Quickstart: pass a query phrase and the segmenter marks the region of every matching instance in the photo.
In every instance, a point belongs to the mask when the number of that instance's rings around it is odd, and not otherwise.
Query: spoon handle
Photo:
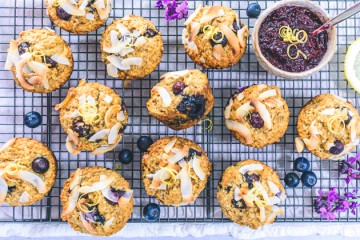
[[[313,34],[315,35],[341,22],[352,16],[360,11],[360,1],[355,4],[330,20],[323,25],[319,28],[314,31]]]

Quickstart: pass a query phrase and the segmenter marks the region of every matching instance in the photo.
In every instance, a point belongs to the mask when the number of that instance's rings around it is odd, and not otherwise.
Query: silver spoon
[[[350,7],[340,14],[330,20],[317,29],[313,32],[313,35],[317,35],[317,34],[330,28],[333,26],[334,26],[352,16],[360,11],[360,2],[357,2],[357,3]]]

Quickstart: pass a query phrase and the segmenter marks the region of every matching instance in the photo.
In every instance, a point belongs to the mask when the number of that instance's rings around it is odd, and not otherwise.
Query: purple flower
[[[165,8],[165,19],[168,21],[176,19],[180,19],[184,18],[188,16],[188,4],[187,0],[185,0],[180,3],[180,1],[174,0],[158,0],[155,6],[162,9]]]
[[[356,178],[360,178],[360,168],[357,168],[357,165],[360,165],[360,153],[358,153],[355,157],[351,157],[347,160],[349,161],[343,160],[339,163],[339,168],[338,170],[340,174],[346,174],[347,176],[345,180],[346,184],[349,184],[351,180]]]
[[[163,1],[161,0],[159,0],[157,1],[155,6],[158,8],[159,8],[163,9],[164,7]]]

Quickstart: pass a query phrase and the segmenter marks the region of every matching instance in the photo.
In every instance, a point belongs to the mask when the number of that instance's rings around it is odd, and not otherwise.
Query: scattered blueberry
[[[14,186],[8,186],[8,189],[7,194],[10,194],[11,196],[11,194],[16,188],[15,184]]]
[[[21,55],[27,52],[27,51],[30,46],[31,45],[27,42],[23,42],[19,44],[18,49],[20,55]]]
[[[59,18],[65,21],[69,21],[72,15],[68,14],[64,9],[59,6],[56,8],[56,12]]]
[[[187,115],[190,119],[196,119],[200,118],[204,115],[205,111],[205,106],[206,100],[203,96],[198,94],[199,95],[188,96],[184,96],[183,98],[177,107],[177,110],[182,113]]]
[[[238,25],[237,20],[234,20],[233,25],[232,26],[234,31],[236,31],[240,30],[241,26],[241,24]],[[240,29],[239,27],[240,25]]]
[[[300,179],[299,179],[298,175],[292,172],[287,174],[286,175],[284,181],[287,186],[289,187],[293,187],[293,188],[298,186],[300,182]]]
[[[250,176],[247,172],[244,176],[246,181],[248,184],[248,188],[251,189],[253,188],[253,182],[256,181],[260,181],[260,176],[256,174],[250,174]]]
[[[250,121],[251,125],[255,128],[262,128],[264,126],[264,122],[259,113],[258,112],[254,112],[251,114],[251,118]]]
[[[238,209],[246,209],[247,207],[243,199],[241,199],[238,201],[237,201],[234,199],[232,199],[231,202],[234,207]]]
[[[213,38],[211,38],[211,43],[213,46],[219,44],[220,44],[224,47],[225,47],[228,41],[226,37],[223,33],[219,32],[215,33],[217,34],[214,34]],[[219,43],[214,41],[213,39],[215,39],[217,41],[221,39],[222,37],[222,41]]]
[[[245,86],[243,87],[238,87],[239,94],[240,93],[242,92],[251,86]]]
[[[99,212],[97,205],[89,208],[90,211],[91,209],[91,212],[85,213],[84,216],[85,219],[90,221],[91,222],[98,222],[104,225],[105,219],[104,215]]]
[[[344,149],[344,144],[339,140],[335,140],[334,145],[335,146],[332,146],[329,150],[330,153],[334,155],[339,155]]]
[[[72,130],[77,133],[79,137],[84,137],[89,135],[90,133],[90,126],[86,124],[85,123],[84,121],[79,119],[79,120],[74,121],[72,125]]]
[[[35,128],[42,124],[42,116],[37,112],[33,111],[28,113],[24,116],[24,123],[27,127],[31,128]]]
[[[126,149],[122,149],[119,154],[119,161],[124,164],[128,164],[132,162],[133,160],[133,154],[131,150]]]
[[[257,3],[253,3],[249,4],[246,12],[247,16],[251,18],[256,18],[260,15],[261,9],[260,5]]]
[[[303,157],[298,157],[300,158],[295,159],[294,164],[294,170],[299,172],[303,172],[308,171],[310,167],[310,163],[307,159]]]
[[[315,174],[311,171],[308,171],[304,172],[301,176],[301,180],[303,185],[307,187],[311,187],[310,188],[314,186],[317,182],[317,178]]]
[[[158,36],[158,32],[150,28],[147,28],[144,34],[144,36],[148,38],[152,38],[156,36],[157,34]]]
[[[150,203],[146,205],[143,210],[143,214],[146,220],[151,221],[155,221],[159,219],[160,213],[160,208],[158,204],[154,203]]]
[[[151,145],[153,144],[153,140],[148,136],[142,136],[138,139],[137,143],[137,147],[138,147],[140,151],[144,152],[147,151],[147,150],[150,146]]]
[[[185,87],[185,86],[184,82],[178,81],[180,82],[176,82],[173,86],[172,90],[175,95],[177,95],[182,92]]]
[[[39,157],[34,160],[33,160],[32,164],[32,168],[34,172],[38,173],[43,174],[49,169],[49,163],[48,159],[41,157]]]
[[[50,68],[54,68],[57,64],[57,62],[52,59],[48,56],[46,56],[45,59],[46,63],[49,67]]]

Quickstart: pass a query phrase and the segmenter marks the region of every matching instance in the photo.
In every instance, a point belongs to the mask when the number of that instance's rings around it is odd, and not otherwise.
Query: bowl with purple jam
[[[269,72],[279,77],[290,79],[299,79],[311,76],[319,71],[331,60],[336,50],[336,28],[332,27],[316,35],[312,33],[330,19],[327,13],[319,5],[307,0],[283,0],[275,4],[262,13],[255,24],[252,36],[252,43],[257,59],[262,67]]]

